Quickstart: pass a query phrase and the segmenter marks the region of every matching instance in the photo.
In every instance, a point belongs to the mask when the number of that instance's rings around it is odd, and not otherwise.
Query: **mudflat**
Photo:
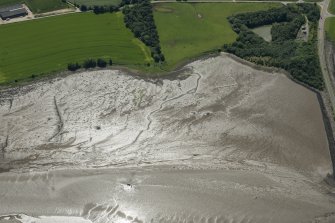
[[[323,183],[323,179],[332,169],[325,129],[319,104],[315,93],[293,82],[283,74],[258,70],[236,61],[226,54],[217,57],[196,61],[186,66],[175,79],[162,79],[148,80],[134,77],[122,71],[112,70],[84,72],[1,92],[0,127],[0,168],[5,172],[0,175],[0,222],[16,221],[23,222],[38,216],[45,216],[38,221],[67,217],[79,217],[72,221],[111,222],[302,222],[311,221],[330,222],[334,220],[335,201],[330,187]]]

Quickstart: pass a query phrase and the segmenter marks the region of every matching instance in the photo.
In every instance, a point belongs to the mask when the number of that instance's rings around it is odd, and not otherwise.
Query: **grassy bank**
[[[81,13],[55,17],[19,23],[0,26],[0,31],[2,39],[0,42],[0,83],[10,82],[12,81],[31,77],[33,75],[39,75],[56,71],[64,70],[69,62],[81,62],[88,58],[103,58],[107,59],[112,58],[115,64],[120,64],[132,67],[137,66],[144,66],[144,64],[151,60],[149,49],[141,42],[132,36],[134,35],[124,26],[123,19],[123,15],[120,13],[97,15],[90,13]]]
[[[35,13],[41,13],[66,8],[68,7],[68,5],[60,0],[0,0],[0,6],[13,4],[18,3],[24,3]]]
[[[160,38],[161,46],[166,59],[166,65],[168,69],[170,69],[187,60],[208,51],[217,49],[226,43],[230,43],[234,42],[237,36],[235,32],[231,28],[227,20],[227,17],[233,14],[251,11],[263,10],[266,9],[279,6],[281,4],[263,3],[260,4],[256,3],[198,3],[193,4],[185,3],[163,3],[154,5],[154,15],[156,24]]]
[[[327,38],[328,38],[335,43],[335,19],[334,17],[332,18],[327,18],[326,22],[325,23],[325,27]]]
[[[329,12],[335,15],[335,0],[330,0],[330,2],[328,10]]]

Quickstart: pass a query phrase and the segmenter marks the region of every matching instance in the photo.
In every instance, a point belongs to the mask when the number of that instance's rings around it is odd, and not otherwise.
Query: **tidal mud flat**
[[[225,54],[217,57],[196,61],[186,66],[175,80],[143,80],[115,70],[85,72],[22,87],[14,94],[2,91],[0,101],[0,167],[4,172],[0,176],[0,222],[19,221],[40,216],[69,216],[81,218],[71,221],[110,222],[272,222],[334,222],[335,200],[332,189],[322,181],[332,169],[326,133],[319,104],[315,93],[293,82],[283,74],[261,71],[240,63]]]

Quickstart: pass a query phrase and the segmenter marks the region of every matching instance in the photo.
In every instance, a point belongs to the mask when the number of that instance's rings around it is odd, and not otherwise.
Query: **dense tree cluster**
[[[317,89],[323,89],[323,81],[317,51],[317,22],[320,16],[318,7],[313,4],[298,4],[290,6],[284,6],[280,8],[260,12],[240,14],[229,18],[231,24],[234,31],[238,33],[238,37],[234,43],[224,46],[225,51],[236,55],[240,57],[255,63],[267,66],[272,66],[282,68],[291,73],[292,77]],[[296,41],[297,32],[305,21],[304,14],[309,19],[310,25],[310,34],[313,37],[307,42]],[[249,29],[254,27],[273,24],[271,32],[273,40],[271,43],[267,42]]]
[[[80,5],[76,5],[76,7],[80,8],[81,12],[92,11],[96,14],[101,14],[109,12],[111,13],[115,12],[119,10],[119,6],[109,5],[111,6],[98,6],[96,5],[92,7],[93,6]]]
[[[234,16],[228,18],[229,22],[234,25],[238,25],[242,24],[250,28],[258,27],[259,26],[272,24],[276,22],[278,23],[283,22],[289,21],[292,17],[291,13],[290,12],[287,7],[284,7],[280,8],[276,8],[270,9],[267,11],[262,11],[245,13]],[[233,30],[236,31],[238,30]]]
[[[76,7],[80,8],[81,12],[92,11],[96,14],[101,14],[110,12],[110,13],[118,11],[123,7],[126,5],[130,5],[139,3],[143,0],[123,0],[117,5],[97,5],[91,6],[75,4]]]
[[[68,66],[68,70],[73,71],[75,71],[83,67],[84,68],[86,69],[98,67],[103,68],[107,66],[107,61],[103,59],[100,58],[96,60],[94,59],[88,59],[84,61],[82,65],[77,62],[75,63],[69,63]],[[108,64],[111,66],[113,64],[112,59],[109,59]]]
[[[309,21],[313,22],[317,22],[320,18],[320,12],[319,8],[316,3],[312,4],[297,3],[299,4],[297,4],[299,12],[305,14],[307,17]]]
[[[154,20],[152,9],[152,6],[149,0],[143,0],[133,4],[130,6],[126,5],[123,9],[124,19],[127,29],[128,28],[133,32],[136,38],[138,38],[146,45],[151,48],[151,54],[155,62],[160,62],[165,60],[164,56],[161,51],[160,45],[159,38]]]
[[[296,39],[297,33],[298,35],[299,30],[304,23],[305,25],[305,18],[301,15],[297,15],[293,20],[289,22],[279,23],[275,23],[272,28],[271,33],[273,42],[274,41],[283,41],[291,39]]]
[[[130,5],[139,3],[143,1],[144,0],[122,0],[119,6],[122,7],[126,5]]]

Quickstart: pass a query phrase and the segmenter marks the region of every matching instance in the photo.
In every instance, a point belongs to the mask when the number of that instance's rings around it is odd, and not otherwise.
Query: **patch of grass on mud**
[[[24,3],[35,13],[40,13],[57,10],[60,9],[66,8],[69,6],[65,3],[61,1],[63,0],[0,0],[0,6],[13,4],[20,3]]]
[[[237,36],[235,32],[231,28],[226,18],[233,14],[251,11],[265,10],[274,7],[279,7],[281,4],[269,3],[192,3],[160,3],[154,5],[154,16],[160,39],[162,50],[165,56],[167,69],[175,67],[183,62],[200,55],[205,52],[220,48],[224,44],[234,42]]]
[[[335,19],[334,17],[332,18],[327,18],[326,23],[325,21],[325,26],[326,34],[329,39],[335,43]]]
[[[1,37],[0,46],[0,83],[9,82],[38,75],[65,70],[69,62],[82,62],[88,58],[103,58],[107,59],[112,58],[114,64],[119,64],[131,67],[139,67],[151,61],[150,52],[148,48],[134,37],[130,30],[126,28],[123,22],[123,15],[120,13],[108,13],[101,15],[96,15],[92,13],[84,13],[53,17],[25,22],[5,25],[0,26],[0,33]]]

